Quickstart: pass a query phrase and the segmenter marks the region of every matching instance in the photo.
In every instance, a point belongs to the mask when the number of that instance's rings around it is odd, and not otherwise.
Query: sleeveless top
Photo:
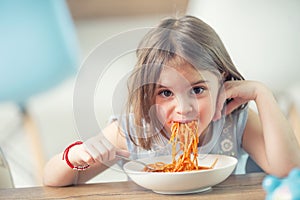
[[[237,158],[238,162],[235,171],[232,173],[239,174],[245,174],[245,168],[248,157],[248,154],[243,150],[242,145],[242,138],[247,120],[248,116],[248,111],[247,107],[243,108],[245,109],[237,110],[226,116],[224,116],[219,120],[211,123],[209,127],[208,132],[211,136],[208,142],[207,142],[202,146],[198,148],[199,155],[206,154],[218,154],[232,156]],[[165,155],[171,155],[171,145],[169,142],[169,140],[160,134],[158,135],[159,139],[156,143],[151,145],[151,150],[146,150],[141,147],[137,146],[130,140],[126,127],[126,119],[124,116],[120,116],[117,118],[113,117],[113,120],[118,120],[122,130],[126,136],[128,150],[132,159],[137,159],[147,157],[153,157]],[[131,134],[134,133],[133,122],[133,114],[129,120]]]

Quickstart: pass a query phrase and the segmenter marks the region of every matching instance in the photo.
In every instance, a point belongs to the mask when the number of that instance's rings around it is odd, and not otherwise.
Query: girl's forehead
[[[190,83],[194,83],[199,81],[212,82],[218,82],[218,78],[217,77],[214,73],[207,70],[200,70],[193,67],[192,65],[188,64],[181,64],[183,65],[169,66],[164,66],[162,70],[160,75],[159,82],[164,82],[164,80],[177,79],[175,80],[185,81]]]

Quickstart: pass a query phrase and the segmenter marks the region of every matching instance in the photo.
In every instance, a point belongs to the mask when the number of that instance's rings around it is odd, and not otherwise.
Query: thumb
[[[116,151],[116,155],[122,156],[125,157],[129,157],[130,156],[130,152],[126,150],[121,149],[117,149]]]

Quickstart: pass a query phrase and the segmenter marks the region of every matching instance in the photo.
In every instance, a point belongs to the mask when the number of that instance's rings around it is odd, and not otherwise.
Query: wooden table
[[[147,190],[137,185],[133,181],[106,183],[88,184],[66,187],[38,187],[24,188],[0,189],[0,199],[10,200],[11,199],[42,199],[40,200],[49,199],[82,199],[86,200],[93,199],[99,199],[103,200],[108,199],[116,199],[145,200],[149,199],[153,200],[160,199],[166,200],[170,199],[174,200],[179,199],[219,199],[226,199],[230,200],[239,199],[245,200],[252,199],[254,200],[265,199],[265,193],[261,184],[265,174],[261,173],[252,173],[254,174],[240,175],[232,175],[222,183],[215,186],[209,191],[201,193],[182,195],[167,195],[157,194],[149,190]]]

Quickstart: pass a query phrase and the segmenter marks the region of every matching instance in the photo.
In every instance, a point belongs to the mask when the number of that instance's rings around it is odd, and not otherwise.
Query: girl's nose
[[[182,98],[177,98],[177,102],[176,107],[175,109],[176,113],[183,115],[186,115],[192,112],[193,110],[193,106],[194,108],[193,104],[195,103],[195,100],[192,100],[188,98],[184,98],[180,97]]]

